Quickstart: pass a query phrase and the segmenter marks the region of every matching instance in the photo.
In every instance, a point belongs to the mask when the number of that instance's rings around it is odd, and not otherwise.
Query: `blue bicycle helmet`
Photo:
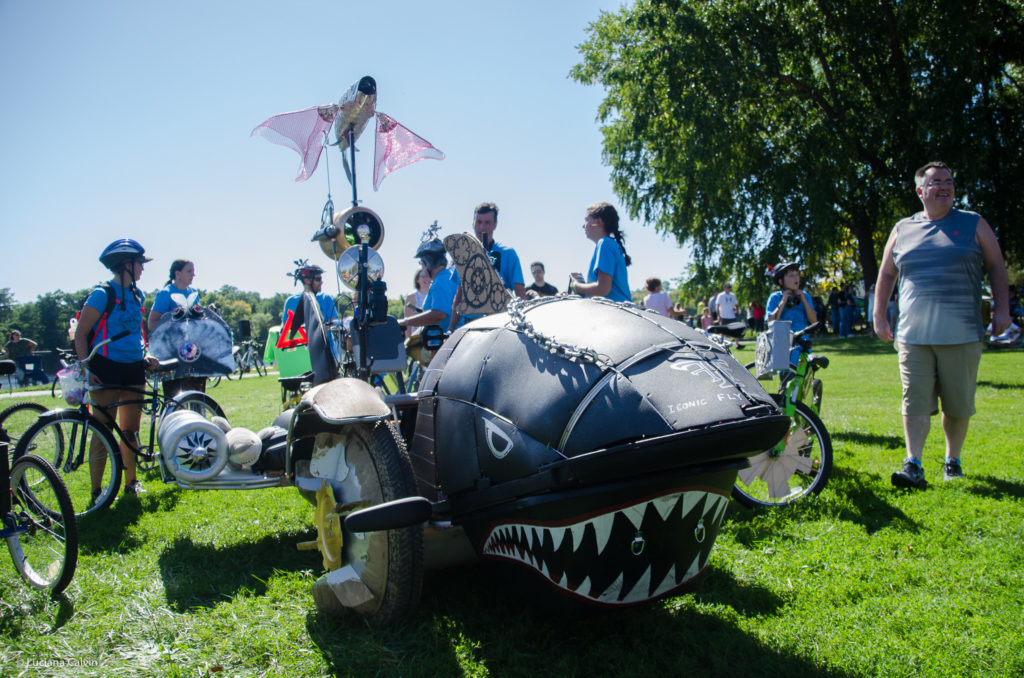
[[[132,260],[139,260],[145,263],[153,260],[145,256],[145,250],[137,241],[127,238],[122,238],[111,243],[104,249],[98,260],[105,266],[112,271],[125,262]]]

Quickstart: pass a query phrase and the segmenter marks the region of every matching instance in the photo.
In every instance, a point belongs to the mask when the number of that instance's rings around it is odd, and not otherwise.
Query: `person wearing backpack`
[[[91,392],[91,400],[97,406],[95,414],[102,420],[109,417],[103,407],[121,401],[139,400],[145,385],[146,368],[155,369],[159,361],[146,354],[143,334],[144,312],[144,295],[136,288],[145,263],[150,261],[141,245],[132,239],[125,238],[114,241],[103,250],[98,260],[112,272],[114,278],[93,290],[86,299],[75,331],[74,348],[79,360],[84,360],[98,343],[108,340],[86,364],[90,375],[90,385],[102,387]],[[122,432],[137,445],[141,418],[141,402],[117,407],[117,419]],[[135,452],[122,442],[121,449],[125,475],[125,490],[127,494],[138,495],[145,491],[137,478]],[[99,482],[102,473],[102,465],[92,469],[94,498],[100,491]],[[90,464],[105,464],[105,457],[90,454]]]

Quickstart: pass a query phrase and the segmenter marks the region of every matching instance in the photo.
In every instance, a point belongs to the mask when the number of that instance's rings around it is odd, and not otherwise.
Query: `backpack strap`
[[[112,284],[108,281],[99,285],[99,288],[103,289],[106,295],[106,300],[104,310],[92,331],[92,335],[89,342],[90,348],[97,342],[107,339],[107,321],[109,316],[119,302]],[[142,299],[141,293],[136,289],[132,289],[133,295],[139,303],[141,308]],[[112,342],[125,336],[127,336],[127,332],[123,332],[111,338]],[[107,347],[105,344],[100,350],[100,354],[106,356],[107,354]],[[143,334],[145,331],[145,323],[143,318]]]

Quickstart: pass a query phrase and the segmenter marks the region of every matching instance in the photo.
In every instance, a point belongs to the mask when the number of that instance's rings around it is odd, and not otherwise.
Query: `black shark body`
[[[683,324],[631,306],[569,296],[512,305],[510,312],[479,319],[454,333],[430,364],[422,384],[410,454],[420,494],[446,507],[452,521],[462,525],[480,558],[516,568],[543,588],[595,606],[638,604],[674,592],[705,568],[738,470],[748,465],[747,458],[771,446],[783,436],[789,424],[757,381],[720,346]]]

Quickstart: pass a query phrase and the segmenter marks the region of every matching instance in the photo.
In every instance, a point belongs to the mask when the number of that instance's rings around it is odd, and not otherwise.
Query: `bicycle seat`
[[[815,355],[809,358],[809,362],[811,366],[817,369],[823,369],[829,367],[829,361],[828,357]]]
[[[278,381],[285,390],[292,391],[298,390],[304,383],[311,383],[314,376],[312,371],[308,371],[302,374],[288,377],[279,377]]]
[[[179,363],[179,358],[169,358],[171,359],[163,360],[159,361],[159,365],[156,371],[162,372],[173,371],[178,367]]]
[[[12,360],[0,360],[0,376],[7,376],[15,374],[17,370],[17,364]]]

